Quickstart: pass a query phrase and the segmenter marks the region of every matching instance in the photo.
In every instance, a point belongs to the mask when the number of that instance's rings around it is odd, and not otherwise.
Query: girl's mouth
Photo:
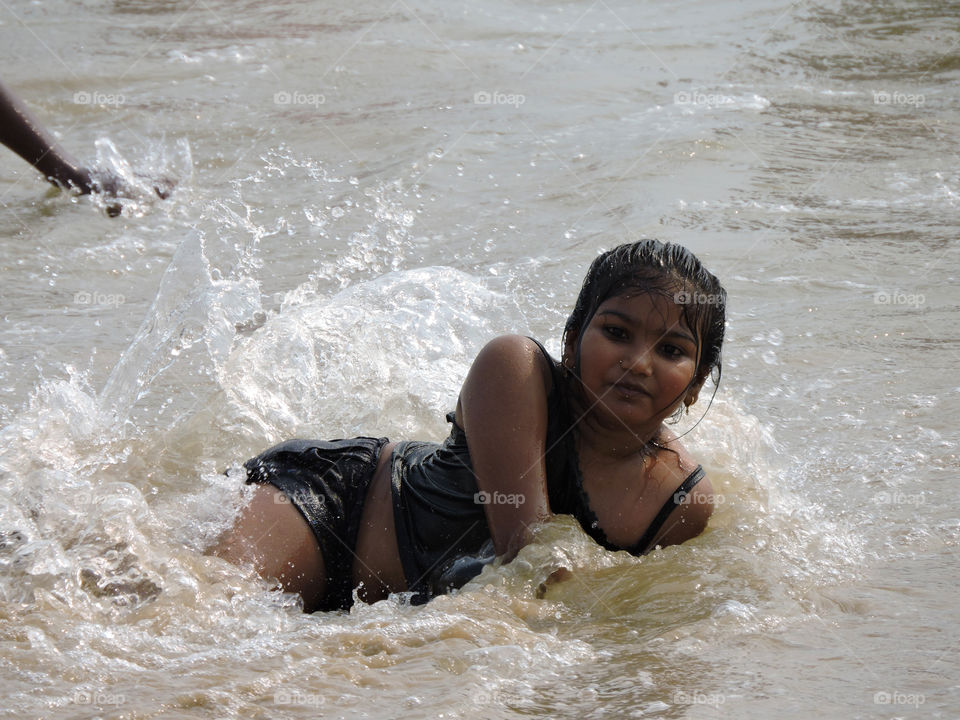
[[[613,384],[613,389],[622,396],[626,398],[632,399],[644,396],[649,396],[650,393],[644,389],[641,385],[622,381],[620,381]]]

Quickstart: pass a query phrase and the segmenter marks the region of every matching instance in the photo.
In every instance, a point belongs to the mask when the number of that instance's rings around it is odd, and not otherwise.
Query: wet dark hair
[[[666,297],[681,307],[683,320],[694,334],[697,344],[698,363],[694,378],[684,392],[711,377],[717,390],[722,372],[721,354],[725,325],[726,292],[716,277],[707,270],[693,253],[679,245],[647,239],[621,245],[599,255],[591,264],[573,310],[566,322],[563,335],[564,353],[570,338],[576,337],[576,351],[571,371],[579,378],[580,348],[584,332],[600,305],[607,300],[626,294],[654,294]]]

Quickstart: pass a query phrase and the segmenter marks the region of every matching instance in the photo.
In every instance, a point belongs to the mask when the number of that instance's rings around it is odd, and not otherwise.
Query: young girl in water
[[[301,594],[305,610],[350,608],[355,588],[360,598],[370,603],[392,592],[411,591],[417,603],[466,580],[449,581],[451,571],[492,541],[492,551],[507,562],[530,540],[532,527],[556,514],[573,514],[586,532],[605,548],[643,554],[658,546],[681,543],[703,532],[712,510],[712,489],[701,468],[663,422],[693,406],[708,375],[720,380],[726,294],[719,282],[685,247],[646,239],[605,252],[593,261],[564,330],[561,363],[552,359],[538,341],[517,335],[493,339],[478,354],[462,386],[455,412],[447,415],[452,431],[444,443],[390,442],[385,438],[285,442],[246,462],[247,482],[257,484],[253,498],[212,551],[237,564],[252,562],[262,577],[276,578],[284,590]],[[468,574],[480,570],[483,560],[467,561]]]

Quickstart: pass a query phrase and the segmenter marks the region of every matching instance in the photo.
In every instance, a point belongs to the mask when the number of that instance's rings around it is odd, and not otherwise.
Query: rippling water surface
[[[842,3],[501,3],[273,3],[42,0],[4,4],[0,17],[3,76],[76,154],[126,174],[142,191],[112,220],[98,200],[55,193],[12,153],[0,152],[0,708],[12,717],[664,717],[957,717],[960,706],[956,589],[960,556],[958,286],[960,7],[954,2]],[[252,575],[202,553],[242,502],[227,469],[282,438],[370,434],[438,440],[473,354],[496,333],[521,332],[544,338],[553,352],[586,266],[599,250],[645,235],[685,243],[723,279],[731,298],[723,380],[711,409],[687,439],[713,479],[722,501],[704,536],[640,559],[602,551],[571,522],[560,518],[510,565],[488,570],[462,592],[415,608],[397,597],[344,614],[307,615]],[[138,173],[179,179],[171,200],[155,201]],[[538,599],[535,588],[560,565],[573,573]]]

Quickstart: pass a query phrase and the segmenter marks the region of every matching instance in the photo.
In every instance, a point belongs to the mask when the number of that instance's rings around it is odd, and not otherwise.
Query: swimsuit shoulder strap
[[[535,338],[528,336],[528,339],[532,340],[538,347],[545,358],[551,371],[552,377],[557,371],[558,363],[552,357],[541,342]]]
[[[636,556],[648,553],[652,548],[648,547],[657,535],[674,509],[683,503],[686,497],[695,485],[701,481],[705,475],[702,465],[698,465],[696,469],[689,475],[665,503],[642,537],[629,551]]]

